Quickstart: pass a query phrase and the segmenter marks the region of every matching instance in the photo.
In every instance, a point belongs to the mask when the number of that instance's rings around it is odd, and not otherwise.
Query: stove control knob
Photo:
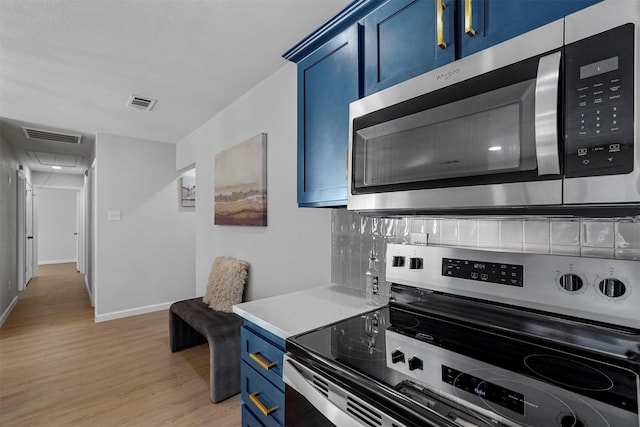
[[[415,356],[411,356],[408,361],[409,369],[411,371],[418,369],[422,370],[423,368],[423,361]]]
[[[599,290],[606,296],[612,298],[616,298],[620,297],[624,295],[626,291],[626,287],[623,282],[617,279],[613,278],[603,279],[599,284]]]
[[[410,258],[409,268],[412,269],[422,269],[423,267],[423,258],[413,257]]]
[[[583,286],[583,282],[581,278],[577,275],[573,274],[565,274],[560,277],[559,282],[562,288],[570,292],[574,292],[580,290]]]
[[[405,361],[405,356],[403,352],[399,350],[393,350],[391,354],[392,363],[395,364],[400,362],[404,363]]]

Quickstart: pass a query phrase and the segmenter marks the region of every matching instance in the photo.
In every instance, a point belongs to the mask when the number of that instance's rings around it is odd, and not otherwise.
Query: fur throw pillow
[[[214,260],[209,277],[206,292],[203,298],[203,302],[209,305],[209,307],[215,310],[227,312],[232,312],[232,305],[241,303],[247,276],[248,262],[226,257],[219,257]]]

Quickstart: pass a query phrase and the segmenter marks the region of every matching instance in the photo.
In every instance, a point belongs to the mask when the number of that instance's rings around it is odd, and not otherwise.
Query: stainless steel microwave
[[[505,42],[354,102],[350,106],[350,127],[348,208],[354,210],[432,212],[464,211],[515,212],[513,208],[524,208],[529,213],[573,209],[596,212],[613,208],[632,215],[640,213],[640,150],[637,142],[638,86],[636,82],[639,40],[640,2],[606,0],[600,3]]]

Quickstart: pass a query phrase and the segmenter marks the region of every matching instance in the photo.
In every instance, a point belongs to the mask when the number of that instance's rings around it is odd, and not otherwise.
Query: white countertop
[[[366,304],[364,292],[334,284],[318,287],[238,304],[233,306],[233,312],[262,328],[284,339],[291,336],[333,323],[340,320],[369,311],[375,308]]]

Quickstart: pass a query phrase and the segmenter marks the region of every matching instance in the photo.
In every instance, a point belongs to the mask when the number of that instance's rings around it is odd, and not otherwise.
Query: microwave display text
[[[580,67],[580,79],[588,78],[609,72],[618,70],[619,66],[618,65],[619,56],[615,56],[607,59],[596,62],[586,65]]]

